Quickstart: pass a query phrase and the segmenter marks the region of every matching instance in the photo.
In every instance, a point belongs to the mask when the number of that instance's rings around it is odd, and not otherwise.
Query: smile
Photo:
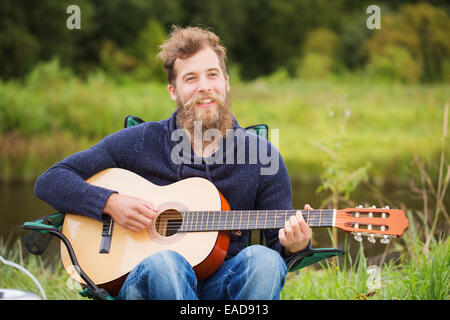
[[[212,106],[214,103],[215,102],[211,99],[209,98],[205,98],[201,100],[197,103],[198,108],[199,107],[204,108]]]

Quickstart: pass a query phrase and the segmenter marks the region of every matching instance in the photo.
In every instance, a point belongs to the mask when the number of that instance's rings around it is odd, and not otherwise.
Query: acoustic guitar
[[[227,201],[211,182],[202,178],[190,178],[165,186],[157,186],[140,176],[127,170],[116,168],[110,168],[96,174],[86,181],[90,184],[118,191],[121,194],[135,196],[149,201],[157,208],[158,216],[151,224],[148,229],[137,232],[127,230],[110,219],[103,223],[92,218],[77,214],[65,214],[62,232],[72,246],[80,267],[96,285],[107,290],[112,294],[117,294],[129,272],[143,259],[162,250],[172,250],[178,252],[192,265],[198,279],[205,279],[217,270],[225,258],[229,243],[228,231],[237,230],[282,229],[290,216],[295,214],[297,210],[255,210],[231,211]],[[378,237],[383,243],[387,243],[390,237],[400,236],[409,224],[403,210],[367,208],[349,208],[347,209],[301,210],[306,223],[311,227],[335,227],[355,234],[356,240],[361,240],[365,234],[372,243]],[[71,277],[81,283],[85,283],[74,270],[65,245],[61,243],[61,256],[64,267]]]

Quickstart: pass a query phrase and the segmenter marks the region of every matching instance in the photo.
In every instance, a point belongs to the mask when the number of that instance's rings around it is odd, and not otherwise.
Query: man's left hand
[[[297,211],[297,213],[289,218],[285,223],[285,227],[279,230],[279,239],[285,250],[286,255],[290,255],[300,251],[306,248],[310,240],[312,235],[312,231],[305,221],[301,212],[302,211]],[[304,206],[304,210],[313,210],[308,203]]]

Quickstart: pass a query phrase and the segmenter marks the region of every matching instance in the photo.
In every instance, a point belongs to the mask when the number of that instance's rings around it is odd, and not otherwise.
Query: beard
[[[214,92],[207,94],[196,94],[188,101],[183,103],[178,97],[177,102],[177,114],[176,119],[178,127],[187,130],[192,136],[194,133],[194,129],[196,129],[195,122],[201,121],[202,137],[207,129],[218,129],[224,138],[226,135],[226,129],[234,129],[234,118],[231,109],[231,99],[228,92],[225,93],[225,98]],[[196,106],[204,98],[212,99],[216,106],[213,108],[207,108],[204,110]]]

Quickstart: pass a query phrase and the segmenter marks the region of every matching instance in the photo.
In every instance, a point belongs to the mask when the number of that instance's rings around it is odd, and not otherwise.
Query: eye
[[[210,72],[209,75],[211,77],[217,77],[218,75],[218,73],[216,72]]]
[[[196,78],[193,76],[189,76],[185,78],[186,83],[187,82],[190,82],[194,80]]]

